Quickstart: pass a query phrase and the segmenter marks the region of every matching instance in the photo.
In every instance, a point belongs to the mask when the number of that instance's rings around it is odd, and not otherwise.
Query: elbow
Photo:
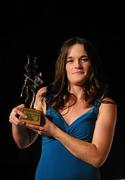
[[[16,144],[19,149],[23,149],[27,148],[27,146],[21,143],[16,143]]]
[[[97,149],[97,146],[96,149],[94,152],[96,152],[90,157],[94,157],[92,158],[91,159],[91,163],[95,168],[99,168],[103,165],[106,160],[108,156],[108,153],[105,153]]]
[[[99,168],[104,164],[101,162],[96,162],[92,164],[95,168]]]
[[[97,168],[99,168],[104,164],[105,160],[104,158],[98,156],[92,163],[93,166]]]
[[[96,156],[95,154],[95,156],[85,160],[85,158],[83,159],[84,158],[79,158],[83,161],[85,161],[96,168],[99,168],[104,164],[105,160],[105,159],[98,155]]]
[[[18,148],[21,149],[25,149],[26,147],[26,146],[19,144],[17,144]]]
[[[20,149],[24,149],[28,147],[28,144],[17,140],[15,138],[15,142],[18,148]]]

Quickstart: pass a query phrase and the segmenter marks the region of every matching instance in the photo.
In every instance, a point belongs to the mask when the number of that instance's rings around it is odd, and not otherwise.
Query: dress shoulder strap
[[[94,110],[97,114],[99,112],[99,108],[101,104],[101,101],[99,100],[95,100],[94,105]]]

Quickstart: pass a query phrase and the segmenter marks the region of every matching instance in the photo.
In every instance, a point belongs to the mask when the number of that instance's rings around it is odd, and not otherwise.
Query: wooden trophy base
[[[23,111],[26,115],[27,117],[26,118],[22,117],[19,118],[23,120],[22,121],[36,125],[40,125],[41,123],[41,111],[30,108],[24,108]]]

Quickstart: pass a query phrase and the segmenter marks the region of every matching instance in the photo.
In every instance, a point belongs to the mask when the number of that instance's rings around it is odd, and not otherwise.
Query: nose
[[[81,62],[78,60],[77,59],[74,63],[75,68],[81,68],[82,66],[81,67]]]

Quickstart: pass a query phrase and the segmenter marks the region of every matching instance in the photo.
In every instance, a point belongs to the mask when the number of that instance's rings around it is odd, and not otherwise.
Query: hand
[[[39,89],[36,95],[35,101],[34,104],[34,109],[41,110],[39,111],[45,112],[46,108],[46,100],[44,94],[45,96],[46,91],[46,87],[42,87],[44,88]]]
[[[19,118],[21,116],[25,117],[26,116],[22,111],[25,106],[26,105],[23,104],[19,105],[13,108],[10,114],[9,118],[9,122],[16,125],[24,125],[25,123],[26,122],[22,122]]]
[[[25,124],[26,127],[31,129],[36,132],[40,135],[44,135],[53,136],[54,138],[55,133],[58,129],[58,128],[51,120],[50,121],[48,117],[44,116],[45,120],[45,124],[42,126],[35,125],[28,123]]]

